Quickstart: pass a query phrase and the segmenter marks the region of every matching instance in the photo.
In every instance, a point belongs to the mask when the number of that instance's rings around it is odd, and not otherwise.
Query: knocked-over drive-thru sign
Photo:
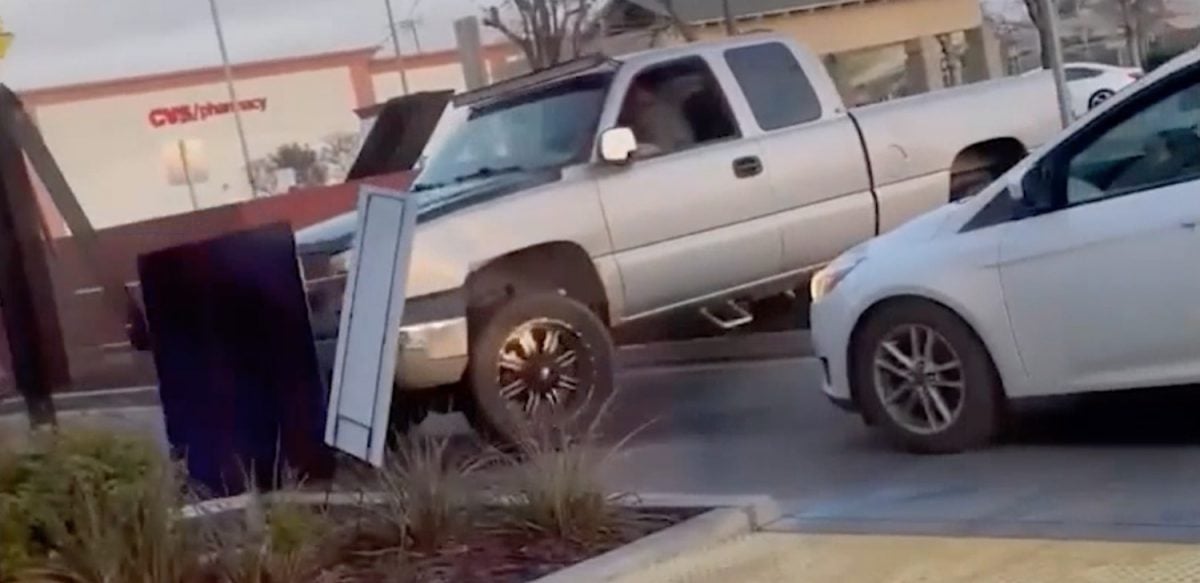
[[[387,435],[401,319],[405,302],[407,277],[417,210],[415,202],[398,192],[367,186],[361,188],[358,209],[358,225],[353,248],[356,252],[350,271],[345,292],[327,416],[326,441],[331,446],[377,466],[382,465]]]

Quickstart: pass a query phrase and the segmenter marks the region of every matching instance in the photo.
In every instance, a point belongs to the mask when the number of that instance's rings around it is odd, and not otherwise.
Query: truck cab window
[[[738,131],[731,111],[720,87],[706,63],[701,58],[689,58],[645,69],[632,80],[617,123],[632,129],[637,137],[642,156],[652,156],[675,152],[711,142],[737,137]]]
[[[761,129],[768,131],[788,127],[817,119],[821,116],[821,104],[802,67],[788,47],[778,41],[762,44],[731,49],[725,52],[725,58],[750,106]]]

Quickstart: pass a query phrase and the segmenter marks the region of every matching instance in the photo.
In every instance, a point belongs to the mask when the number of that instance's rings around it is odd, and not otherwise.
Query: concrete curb
[[[645,495],[640,497],[640,503],[645,506],[670,507],[702,507],[723,506],[614,550],[538,579],[534,583],[568,583],[609,581],[625,575],[677,557],[759,529],[781,517],[781,508],[772,498],[764,496],[691,496]]]
[[[777,521],[784,515],[777,501],[768,496],[725,496],[654,493],[637,495],[628,502],[628,506],[652,508],[714,508],[705,513],[614,550],[538,579],[533,583],[570,583],[607,581],[757,530]],[[356,504],[380,504],[385,497],[379,492],[284,492],[261,494],[261,501],[284,501],[303,504],[351,505]],[[238,496],[209,500],[181,508],[181,518],[185,520],[217,516],[246,509],[257,497],[253,494],[243,494]]]

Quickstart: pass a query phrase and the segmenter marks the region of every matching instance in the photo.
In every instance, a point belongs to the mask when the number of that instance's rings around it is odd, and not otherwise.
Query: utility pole
[[[409,18],[398,21],[398,26],[408,31],[412,39],[417,54],[421,54],[423,51],[419,34],[418,27],[421,23],[418,19]]]
[[[727,36],[736,36],[738,33],[734,15],[731,6],[731,0],[722,0],[722,5],[724,21]]]
[[[258,198],[258,189],[253,176],[248,145],[234,83],[234,78],[221,23],[217,4],[217,0],[209,0],[214,27],[222,59],[225,79],[243,159],[248,183],[252,198]]]
[[[398,70],[401,79],[403,95],[408,95],[410,92],[406,69],[403,60],[403,55],[399,41],[398,24],[395,18],[394,11],[392,5],[392,0],[384,0],[387,12],[390,34]]]
[[[1047,52],[1056,88],[1061,123],[1064,128],[1071,123],[1073,116],[1069,91],[1066,85],[1065,73],[1062,54],[1061,42],[1058,26],[1058,13],[1055,3],[1051,0],[1039,0],[1043,18],[1042,26],[1047,27],[1043,38],[1045,42],[1042,50]]]

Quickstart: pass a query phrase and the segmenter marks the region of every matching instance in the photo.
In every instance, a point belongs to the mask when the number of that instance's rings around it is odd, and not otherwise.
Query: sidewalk
[[[853,582],[898,583],[934,582],[941,583],[1140,583],[1200,581],[1200,550],[1194,545],[1151,543],[1095,542],[1055,540],[857,535],[822,535],[770,532],[748,535],[659,565],[623,580],[619,583],[720,583],[731,581],[750,583],[801,581],[808,583],[842,583]]]

